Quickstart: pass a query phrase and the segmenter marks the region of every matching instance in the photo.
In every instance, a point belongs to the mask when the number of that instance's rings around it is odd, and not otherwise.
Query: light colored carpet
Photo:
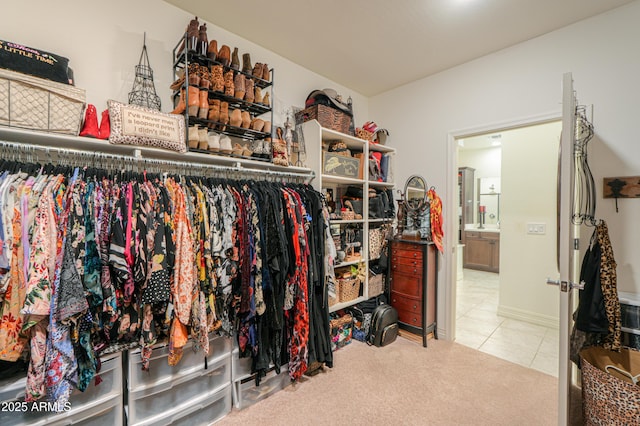
[[[335,367],[297,383],[241,411],[235,409],[218,424],[223,425],[326,425],[330,424],[375,425],[557,425],[557,378],[511,363],[455,343],[439,340],[429,340],[427,348],[400,336],[393,344],[383,348],[371,347],[356,340],[334,353]]]

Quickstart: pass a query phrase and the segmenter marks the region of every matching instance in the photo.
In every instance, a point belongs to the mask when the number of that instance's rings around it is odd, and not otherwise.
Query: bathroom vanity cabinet
[[[465,230],[464,233],[465,244],[464,251],[464,268],[480,270],[492,272],[499,272],[500,233],[493,231]]]

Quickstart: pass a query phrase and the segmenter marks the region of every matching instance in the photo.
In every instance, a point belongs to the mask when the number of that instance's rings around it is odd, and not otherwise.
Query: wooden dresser
[[[427,335],[432,332],[437,339],[436,320],[437,252],[435,246],[432,242],[412,240],[393,239],[390,243],[389,265],[388,269],[389,297],[391,305],[397,309],[400,327],[414,333],[421,334],[423,338],[423,346],[427,347]]]

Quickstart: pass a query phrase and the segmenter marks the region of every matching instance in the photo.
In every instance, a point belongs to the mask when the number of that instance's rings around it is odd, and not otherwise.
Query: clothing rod
[[[121,160],[128,163],[138,163],[153,165],[167,165],[185,169],[201,169],[258,174],[277,177],[289,177],[299,179],[312,180],[315,176],[315,172],[311,171],[305,172],[294,172],[252,168],[248,167],[243,167],[239,160],[234,166],[229,166],[181,161],[155,158],[142,157],[140,151],[134,149],[134,156],[127,155],[107,153],[69,148],[50,147],[10,141],[0,140],[0,149],[6,149],[19,150],[27,154],[31,153],[42,152],[48,155],[53,151],[62,155],[76,155],[95,159],[116,160]]]

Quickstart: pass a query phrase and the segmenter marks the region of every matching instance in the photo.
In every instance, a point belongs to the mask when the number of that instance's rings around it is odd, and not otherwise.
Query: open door
[[[565,73],[563,77],[562,93],[562,129],[560,147],[558,174],[558,192],[557,251],[559,280],[548,280],[547,284],[559,285],[559,331],[558,410],[558,425],[565,425],[569,424],[570,395],[572,382],[571,365],[569,356],[570,334],[571,330],[573,305],[572,290],[581,286],[577,284],[579,277],[578,265],[579,255],[579,226],[573,224],[572,219],[574,215],[572,201],[576,193],[577,186],[574,159],[574,149],[576,118],[576,98],[573,87],[573,81],[571,73]]]

